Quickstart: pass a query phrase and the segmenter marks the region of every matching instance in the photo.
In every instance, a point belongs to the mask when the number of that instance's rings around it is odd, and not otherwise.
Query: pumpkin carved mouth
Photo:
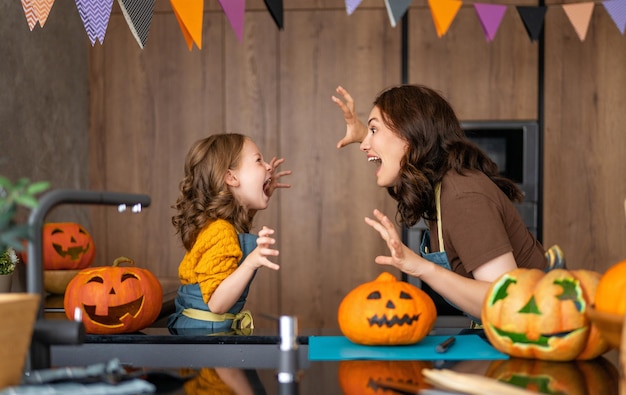
[[[581,331],[585,330],[585,328],[579,328],[569,331],[565,331],[552,334],[542,334],[536,339],[529,339],[526,334],[522,333],[510,332],[494,327],[496,326],[491,325],[494,331],[496,331],[499,336],[505,337],[511,339],[512,343],[521,344],[535,345],[541,347],[550,347],[549,343],[550,339],[557,338],[563,338]]]
[[[374,326],[375,325],[379,327],[385,326],[390,327],[397,325],[401,326],[405,324],[410,325],[419,320],[419,314],[411,316],[406,314],[401,317],[395,315],[388,319],[386,314],[380,317],[379,318],[377,314],[367,320],[370,326]]]
[[[53,247],[59,256],[64,257],[64,258],[68,256],[73,260],[77,260],[85,253],[89,250],[91,244],[87,244],[85,248],[80,246],[70,247],[65,250],[64,251],[61,245],[53,243]]]
[[[108,315],[96,315],[96,305],[83,305],[84,310],[90,320],[101,325],[109,327],[119,327],[125,324],[121,321],[124,316],[129,315],[136,317],[141,309],[144,300],[144,296],[142,296],[137,299],[128,303],[116,306],[109,306],[108,311]]]

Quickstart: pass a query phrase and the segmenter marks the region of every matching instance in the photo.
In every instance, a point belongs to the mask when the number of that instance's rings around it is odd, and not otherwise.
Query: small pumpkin
[[[607,313],[622,315],[626,314],[626,259],[612,266],[602,275],[596,290],[595,299],[595,306],[596,310]]]
[[[163,295],[161,283],[149,270],[135,267],[132,258],[120,257],[115,260],[112,266],[93,267],[84,269],[77,273],[67,286],[64,298],[64,308],[67,318],[73,319],[76,307],[82,311],[82,317],[86,332],[96,334],[110,334],[135,332],[145,328],[154,322],[160,313],[162,306]],[[120,266],[121,263],[128,263],[132,266]]]
[[[348,395],[361,395],[391,393],[395,393],[395,391],[390,391],[384,384],[399,386],[405,386],[416,392],[423,389],[432,388],[432,386],[426,382],[422,374],[422,369],[430,369],[434,367],[431,361],[388,361],[354,360],[352,361],[340,361],[338,367],[338,380],[343,394]]]
[[[493,346],[502,352],[517,357],[559,361],[592,359],[608,351],[609,347],[596,327],[588,319],[586,315],[587,306],[592,305],[600,274],[589,270],[576,270],[556,269],[546,273],[540,270],[518,268],[503,275],[490,286],[482,307],[482,321],[485,333]]]
[[[392,345],[413,344],[418,342],[428,334],[433,328],[437,315],[435,304],[427,294],[417,287],[407,282],[397,280],[395,276],[387,272],[383,272],[373,281],[359,285],[347,294],[341,302],[338,311],[338,321],[341,332],[354,343],[368,345]]]
[[[47,223],[43,225],[42,244],[42,257],[45,270],[73,269],[82,269],[88,267],[93,263],[96,251],[94,242],[91,236],[83,226],[74,222],[60,222],[58,223]]]
[[[520,358],[511,358],[507,360],[498,360],[491,363],[485,374],[488,377],[532,391],[544,394],[592,395],[612,395],[618,393],[619,374],[616,366],[605,358],[601,357],[591,360],[562,362]]]

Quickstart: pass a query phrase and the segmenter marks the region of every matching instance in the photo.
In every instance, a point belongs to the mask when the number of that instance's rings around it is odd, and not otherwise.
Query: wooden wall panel
[[[453,106],[459,118],[463,120],[520,120],[537,118],[537,88],[538,44],[531,42],[519,17],[510,6],[505,14],[499,29],[493,41],[487,42],[474,9],[470,4],[462,7],[445,35],[441,38],[437,37],[431,12],[428,7],[417,7],[409,9],[409,82],[423,84],[435,89],[442,93]]]
[[[546,16],[546,110],[544,180],[544,240],[547,245],[558,243],[564,249],[570,267],[592,269],[603,272],[614,263],[626,258],[626,224],[624,209],[626,163],[623,159],[626,148],[625,126],[626,114],[621,108],[626,100],[626,75],[623,71],[626,60],[626,41],[604,9],[596,5],[585,42],[581,42],[562,10],[557,8]]]
[[[357,11],[348,19],[343,10],[288,12],[289,34],[281,34],[280,73],[280,133],[282,154],[289,158],[293,171],[293,189],[283,194],[281,202],[281,228],[284,236],[281,240],[281,313],[297,315],[303,328],[336,328],[336,313],[338,305],[345,294],[362,282],[373,280],[382,269],[373,262],[375,256],[387,252],[378,234],[364,223],[363,218],[376,207],[393,216],[396,207],[386,195],[386,191],[376,186],[373,170],[355,145],[337,151],[335,145],[345,132],[343,117],[330,98],[340,83],[353,93],[362,120],[368,115],[375,95],[382,87],[400,82],[400,31],[390,28],[385,9]]]
[[[148,267],[161,277],[176,277],[178,264],[183,253],[179,240],[173,236],[171,221],[173,210],[169,207],[176,201],[178,184],[182,177],[184,157],[191,144],[211,131],[223,131],[225,124],[223,102],[223,44],[220,38],[223,33],[222,16],[218,13],[205,15],[204,24],[203,50],[188,51],[174,14],[154,14],[147,47],[142,50],[133,39],[121,13],[115,13],[111,17],[107,34],[107,45],[94,47],[92,55],[92,81],[103,81],[92,86],[92,138],[96,143],[92,173],[93,184],[106,190],[150,194],[153,203],[139,215],[118,214],[115,209],[94,208],[94,237],[103,248],[99,249],[98,263],[110,263],[116,256],[125,255]]]

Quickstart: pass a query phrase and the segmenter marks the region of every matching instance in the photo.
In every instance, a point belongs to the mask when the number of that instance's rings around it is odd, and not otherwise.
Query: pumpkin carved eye
[[[381,297],[381,295],[379,291],[373,291],[375,292],[371,292],[367,297],[368,300],[373,300],[380,299]]]

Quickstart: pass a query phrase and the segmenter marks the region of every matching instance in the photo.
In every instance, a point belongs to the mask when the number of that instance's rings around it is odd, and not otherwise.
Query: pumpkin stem
[[[113,261],[113,265],[112,266],[116,267],[120,265],[122,263],[129,263],[131,266],[134,265],[134,260],[130,258],[124,256],[120,256]]]

